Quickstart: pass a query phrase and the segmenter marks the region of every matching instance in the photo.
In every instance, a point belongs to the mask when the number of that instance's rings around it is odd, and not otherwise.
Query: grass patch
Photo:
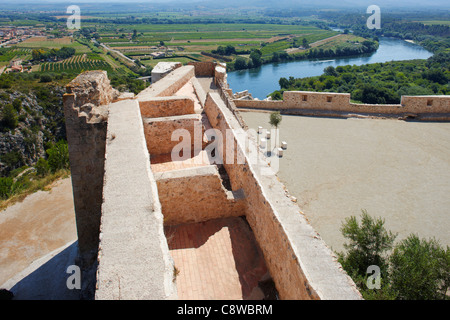
[[[50,191],[53,183],[60,179],[68,178],[70,175],[70,170],[62,169],[56,172],[45,176],[41,178],[37,177],[34,172],[27,174],[31,177],[27,187],[18,191],[7,199],[4,200],[0,200],[0,210],[4,210],[8,207],[18,202],[22,202],[27,196],[32,194],[38,191]]]

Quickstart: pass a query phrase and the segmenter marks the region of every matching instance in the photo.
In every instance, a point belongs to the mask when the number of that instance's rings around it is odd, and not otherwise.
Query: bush
[[[444,299],[449,286],[450,276],[450,252],[448,248],[444,250],[435,239],[425,240],[420,238],[416,235],[410,235],[407,239],[403,240],[395,249],[390,259],[391,265],[391,269],[390,274],[392,289],[398,293],[398,298],[406,300],[415,300]]]
[[[5,105],[2,111],[2,122],[5,127],[10,129],[14,129],[17,127],[18,123],[18,117],[17,113],[12,104],[9,104]]]
[[[347,250],[347,254],[338,254],[339,260],[345,270],[362,276],[366,275],[367,268],[371,265],[378,265],[382,271],[387,271],[387,261],[384,253],[392,248],[396,235],[389,232],[384,228],[384,220],[379,218],[375,219],[369,216],[365,210],[362,211],[361,225],[359,225],[355,217],[347,218],[341,229],[341,231],[345,238],[350,239],[349,243],[343,245]]]
[[[69,164],[69,159],[68,146],[66,141],[62,140],[57,143],[51,148],[47,150],[46,151],[48,155],[48,163],[49,167],[52,172],[55,172],[61,169],[69,169],[70,165]]]
[[[41,75],[40,80],[40,82],[45,83],[52,82],[52,77],[50,75],[44,74],[45,75]]]
[[[350,240],[350,244],[343,244],[348,253],[337,253],[339,261],[344,269],[352,278],[365,299],[401,299],[405,300],[428,299],[446,299],[446,292],[450,285],[450,253],[448,245],[445,251],[436,240],[421,240],[415,234],[410,236],[394,247],[393,243],[396,236],[383,228],[384,221],[380,219],[374,219],[369,216],[366,211],[363,211],[361,227],[354,216],[346,219],[341,230],[344,236]],[[372,289],[367,287],[367,268],[373,264],[380,268],[381,284],[379,288]],[[394,249],[390,256],[386,257],[384,253],[393,247]]]
[[[2,199],[6,199],[10,196],[12,187],[13,185],[13,179],[8,177],[0,177],[0,198]]]
[[[37,162],[35,166],[36,170],[38,176],[42,177],[49,173],[50,169],[50,167],[47,160],[40,158]]]

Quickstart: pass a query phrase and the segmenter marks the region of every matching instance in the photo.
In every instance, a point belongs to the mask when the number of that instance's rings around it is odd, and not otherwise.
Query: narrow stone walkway
[[[243,218],[226,218],[211,220],[206,222],[164,227],[171,255],[174,260],[175,266],[179,272],[176,279],[179,300],[217,300],[222,299],[231,300],[262,299],[266,296],[258,285],[262,281],[270,279],[262,253],[251,230]]]

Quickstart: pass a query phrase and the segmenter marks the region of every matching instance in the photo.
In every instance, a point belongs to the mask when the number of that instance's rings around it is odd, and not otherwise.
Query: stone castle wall
[[[205,105],[205,111],[213,127],[221,131],[224,138],[223,144],[234,144],[234,161],[230,163],[225,161],[224,166],[230,179],[232,190],[243,190],[246,202],[246,218],[264,255],[267,266],[275,283],[281,299],[357,299],[361,298],[350,278],[340,269],[331,252],[300,213],[298,207],[286,196],[282,185],[274,174],[263,176],[258,173],[261,168],[267,172],[270,168],[266,160],[262,159],[256,164],[252,164],[245,155],[245,163],[238,162],[238,158],[246,154],[246,142],[241,139],[246,136],[237,134],[243,131],[238,121],[217,93],[209,93]],[[226,142],[227,130],[231,130],[233,142]],[[229,157],[224,149],[223,160]]]
[[[99,251],[95,298],[100,299],[168,299],[176,297],[176,288],[173,281],[173,267],[162,225],[206,220],[216,217],[245,215],[263,253],[268,268],[282,299],[361,299],[352,280],[344,273],[331,252],[302,215],[298,207],[286,194],[283,186],[275,174],[262,175],[260,169],[269,170],[271,166],[259,152],[257,164],[251,163],[234,102],[226,85],[226,77],[216,64],[198,63],[175,70],[139,94],[136,98],[112,103],[118,93],[109,87],[106,74],[91,73],[83,74],[68,91],[64,99],[75,200],[80,249],[84,252]],[[224,146],[230,143],[235,147],[234,162],[225,161],[223,165],[232,188],[224,188],[217,167],[211,166],[152,174],[150,159],[154,155],[170,153],[179,141],[171,142],[171,135],[174,129],[185,129],[195,138],[194,124],[203,124],[202,115],[192,114],[153,118],[143,117],[141,112],[149,112],[145,106],[146,100],[156,114],[163,115],[165,109],[152,99],[172,95],[189,81],[195,82],[195,75],[208,75],[210,71],[217,76],[218,91],[205,94],[204,111],[212,127],[222,132]],[[222,159],[230,158],[227,149],[222,149]],[[90,95],[99,106],[87,103]],[[170,98],[160,100],[161,104],[169,103]],[[237,162],[238,154],[245,162]],[[84,95],[90,86],[95,89]],[[208,143],[203,139],[201,150]],[[202,126],[201,135],[206,126]],[[172,99],[175,104],[180,101]]]
[[[105,71],[95,71],[82,73],[66,86],[67,92],[63,98],[68,146],[75,206],[79,248],[82,255],[93,253],[94,257],[98,247],[98,237],[100,225],[102,198],[107,122],[107,104],[118,97],[118,92],[111,87]]]
[[[213,219],[241,216],[245,214],[245,208],[243,199],[239,198],[239,192],[234,193],[225,189],[223,185],[219,174],[215,165],[210,165],[168,172],[156,173],[155,177],[157,184],[159,193],[159,197],[164,215],[164,225],[175,225],[187,223],[203,222]],[[195,188],[188,187],[195,186]]]
[[[194,100],[189,97],[171,96],[173,97],[158,97],[139,102],[142,117],[150,118],[159,117],[164,117],[180,115],[191,114],[195,113],[194,106]]]
[[[288,114],[323,115],[346,116],[353,114],[388,116],[398,117],[407,115],[429,118],[427,115],[435,115],[435,118],[441,120],[450,120],[450,96],[403,96],[400,104],[358,104],[350,102],[351,95],[347,93],[338,93],[299,91],[285,91],[283,97],[283,101],[237,100],[233,100],[238,108],[273,110],[279,110]]]
[[[189,133],[190,145],[191,150],[201,150],[205,145],[206,141],[202,140],[202,137],[204,133],[204,128],[202,124],[202,119],[201,115],[195,114],[189,114],[187,115],[159,118],[144,118],[144,131],[149,152],[154,156],[164,154],[169,154],[173,151],[175,146],[179,145],[181,140],[171,139],[174,132],[178,130],[181,134],[185,134]],[[197,135],[199,138],[196,139]]]

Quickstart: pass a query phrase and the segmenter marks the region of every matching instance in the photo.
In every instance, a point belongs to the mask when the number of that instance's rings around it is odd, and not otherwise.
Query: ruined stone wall
[[[164,117],[180,115],[191,114],[195,113],[194,108],[194,101],[191,97],[172,96],[170,97],[158,97],[145,100],[139,102],[142,117],[152,118],[157,117]]]
[[[64,96],[64,109],[74,198],[79,248],[82,255],[95,255],[98,245],[98,239],[101,213],[105,149],[108,110],[106,105],[118,97],[118,92],[111,87],[105,71],[90,71],[81,74],[66,86],[67,92]]]
[[[187,64],[195,67],[195,76],[198,77],[212,77],[214,76],[216,63],[212,62],[191,62]]]
[[[207,221],[213,219],[228,217],[245,215],[244,201],[230,191],[226,190],[222,184],[221,178],[215,165],[206,166],[167,172],[161,172],[155,174],[165,225],[173,225]]]
[[[235,103],[235,104],[237,108],[259,109],[266,110],[281,110],[286,108],[285,103],[282,101],[276,100],[272,101],[254,100],[240,100],[236,99],[232,101]]]
[[[172,96],[184,86],[189,80],[195,76],[194,67],[192,66],[184,66],[176,69],[157,82],[152,85],[141,92],[136,97],[139,101],[154,97],[159,97]]]
[[[202,119],[201,115],[193,114],[195,115],[188,115],[160,118],[143,118],[145,136],[149,153],[153,156],[164,154],[170,154],[174,148],[184,140],[181,139],[172,141],[172,134],[177,130],[182,133],[184,131],[189,133],[191,150],[199,150],[203,149],[205,141],[202,140],[204,129],[201,120]],[[203,141],[203,144],[197,146],[195,141]],[[200,136],[200,139],[195,140],[196,136]]]
[[[177,299],[176,286],[173,278],[174,270],[174,265],[170,255],[163,228],[163,217],[159,200],[156,183],[150,167],[150,160],[145,141],[138,102],[134,100],[126,100],[110,104],[109,112],[103,194],[104,198],[102,208],[96,289],[95,299],[120,300],[135,299],[142,300],[153,299],[157,300],[168,299]]]
[[[415,115],[440,114],[442,119],[450,120],[450,96],[403,96],[400,104],[356,104],[350,102],[350,94],[344,93],[311,92],[301,91],[285,91],[283,97],[283,101],[233,100],[238,108],[273,110],[281,110],[287,113],[311,115],[324,115],[347,116],[350,114],[361,114],[385,116],[392,115],[396,117],[410,114]]]

